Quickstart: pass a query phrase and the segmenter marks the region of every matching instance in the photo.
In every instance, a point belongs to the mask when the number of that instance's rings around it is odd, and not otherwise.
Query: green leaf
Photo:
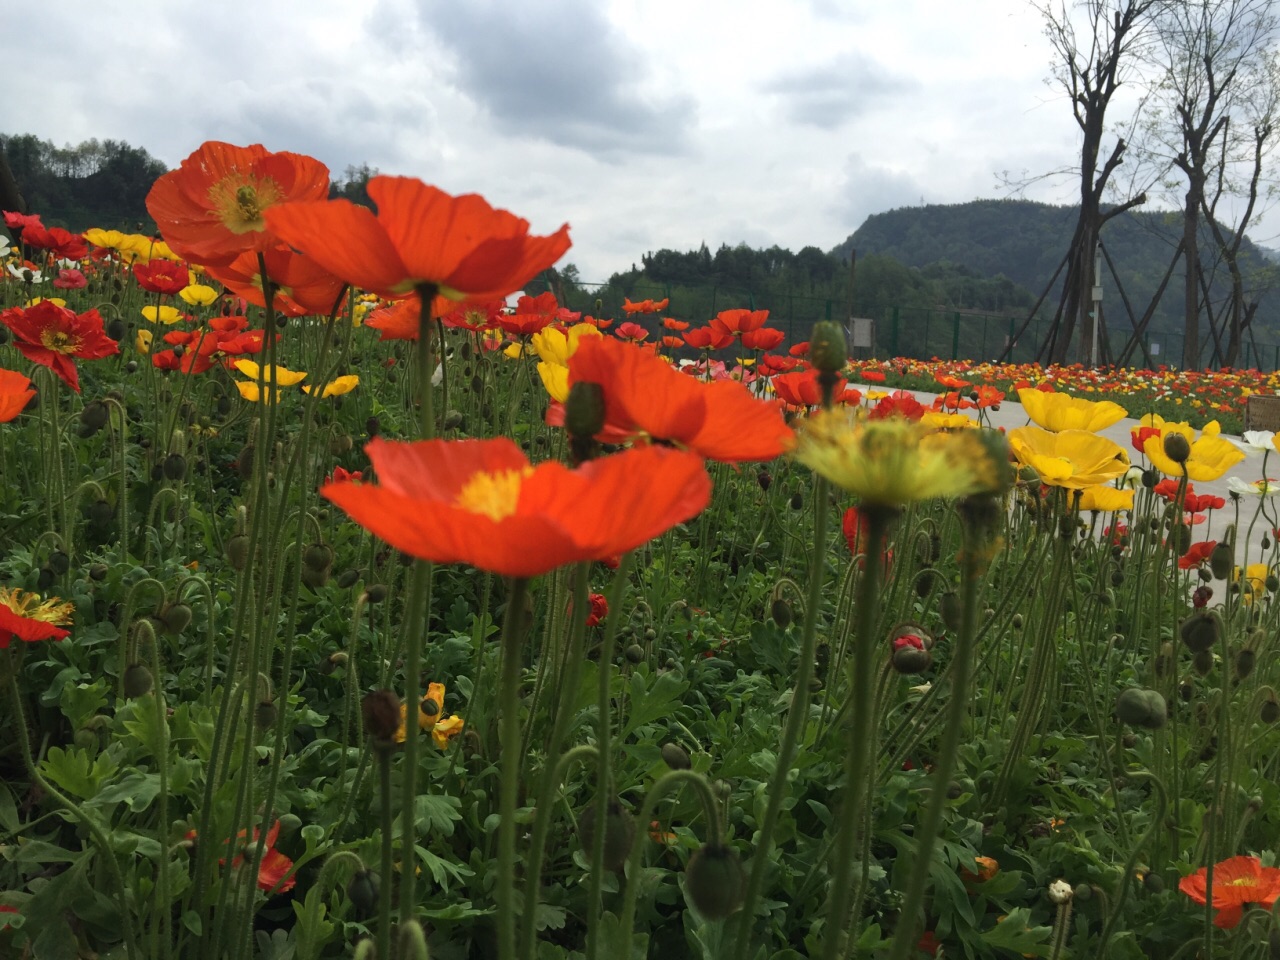
[[[0,782],[0,827],[9,833],[16,833],[20,827],[15,800],[11,792],[4,784]]]
[[[105,805],[124,801],[128,803],[131,811],[137,813],[147,809],[160,791],[160,778],[158,774],[135,771],[124,778],[101,789],[93,799],[93,805]]]
[[[67,685],[61,690],[60,707],[73,728],[80,728],[92,716],[104,707],[107,701],[107,682],[105,678],[100,678],[92,684]]]
[[[549,929],[555,930],[564,929],[568,913],[564,907],[543,903],[537,903],[535,910],[535,924],[536,930],[541,931]]]
[[[116,771],[116,763],[105,753],[91,759],[86,751],[74,746],[69,749],[50,747],[41,766],[42,773],[57,785],[81,799],[90,799],[97,794],[103,781],[109,778]]]
[[[460,799],[449,794],[423,794],[415,797],[414,810],[415,825],[419,833],[432,834],[443,836],[452,836],[454,832],[454,824],[462,819]]]
[[[165,719],[160,716],[157,699],[154,695],[150,694],[131,700],[129,704],[121,713],[124,729],[147,750],[152,757],[159,758],[165,754],[164,744],[166,737],[164,726]]]
[[[1008,915],[991,929],[981,935],[982,941],[993,948],[1009,950],[1020,954],[1043,957],[1049,954],[1052,929],[1047,926],[1030,927],[1030,912],[1028,908],[1019,907],[1011,910]]]

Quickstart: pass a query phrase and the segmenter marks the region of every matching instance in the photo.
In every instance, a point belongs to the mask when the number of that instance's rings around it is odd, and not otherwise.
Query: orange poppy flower
[[[710,500],[710,480],[697,455],[656,446],[630,450],[571,469],[555,461],[532,466],[516,444],[505,437],[491,440],[396,442],[374,439],[364,448],[377,473],[378,484],[337,483],[323,486],[320,493],[343,509],[358,524],[403,552],[439,563],[464,563],[505,576],[532,577],[571,563],[604,559],[630,550],[700,512]]]
[[[557,261],[570,246],[567,223],[549,237],[530,236],[528,222],[504,210],[495,210],[479,195],[452,196],[415,178],[376,176],[366,187],[378,213],[344,200],[286,204],[266,211],[267,226],[292,246],[309,255],[330,272],[352,284],[392,300],[424,284],[436,284],[439,294],[450,301],[486,301],[505,297],[521,288],[528,280]]]
[[[1280,868],[1262,866],[1257,857],[1236,856],[1215,864],[1212,892],[1212,905],[1219,910],[1214,919],[1214,925],[1226,929],[1235,928],[1242,918],[1245,905],[1254,903],[1270,909],[1280,895]],[[1207,868],[1203,867],[1179,882],[1179,890],[1201,905],[1205,904],[1208,898],[1207,881]]]
[[[35,394],[35,390],[31,388],[31,381],[24,375],[15,371],[0,369],[0,423],[12,421],[23,411],[30,400]]]
[[[681,332],[689,329],[690,325],[688,322],[678,320],[678,319],[667,317],[662,322],[665,329],[675,332]]]
[[[760,328],[767,322],[769,311],[765,310],[754,311],[746,309],[733,309],[720,312],[711,322],[710,326],[722,335],[738,336]]]
[[[615,331],[615,335],[620,339],[637,343],[646,339],[649,335],[649,331],[642,326],[629,320],[628,322],[621,323]]]
[[[209,140],[183,161],[178,169],[159,177],[146,198],[146,207],[172,251],[198,264],[227,263],[246,251],[264,251],[278,245],[263,216],[271,207],[288,202],[321,200],[328,196],[329,172],[325,165],[310,157],[287,152],[271,153],[259,144],[243,147]]]
[[[731,334],[718,330],[712,326],[690,329],[683,334],[684,342],[693,348],[716,350],[724,348],[733,342],[733,338]]]
[[[886,376],[882,371],[874,370],[861,370],[858,374],[864,381],[872,383],[884,383],[886,380]]]
[[[312,259],[282,245],[263,252],[268,277],[275,286],[273,308],[283,315],[293,317],[311,315],[328,316],[335,306],[345,286],[344,282],[326,271]],[[257,254],[251,251],[242,254],[229,264],[210,266],[207,272],[234,293],[257,306],[266,306]]]
[[[821,389],[818,383],[818,370],[808,370],[782,374],[774,377],[772,381],[777,397],[790,407],[796,408],[813,407],[821,403]],[[858,404],[861,400],[861,393],[857,389],[849,388],[844,381],[840,379],[833,390],[832,402]]]
[[[365,326],[379,331],[381,340],[417,340],[419,336],[420,300],[416,297],[409,297],[386,306],[381,307],[369,314],[364,323]]]
[[[785,333],[775,328],[759,328],[742,334],[742,345],[748,349],[766,351],[776,348],[785,338]]]
[[[47,367],[76,392],[80,390],[75,359],[97,359],[119,353],[118,344],[106,335],[101,316],[95,308],[79,314],[45,299],[29,309],[11,308],[0,313],[0,322],[9,327],[15,337],[13,345],[29,360]]]
[[[569,361],[569,383],[588,382],[600,384],[604,391],[606,428],[677,443],[710,459],[726,462],[770,460],[784,452],[793,434],[776,405],[755,398],[743,384],[729,379],[705,384],[677,370],[656,354],[616,339],[585,337]]]
[[[628,298],[624,298],[623,309],[625,313],[630,314],[638,313],[649,314],[657,313],[666,309],[669,304],[669,297],[659,301],[648,299],[637,302],[633,302]]]

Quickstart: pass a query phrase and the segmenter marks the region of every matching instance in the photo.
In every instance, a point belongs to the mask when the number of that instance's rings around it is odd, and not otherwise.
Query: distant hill
[[[1017,200],[979,200],[961,204],[902,208],[870,216],[851,236],[830,252],[845,260],[851,251],[889,256],[907,266],[921,268],[940,263],[959,265],[987,278],[1003,276],[1038,295],[1045,289],[1063,259],[1075,225],[1077,208]],[[1135,312],[1140,316],[1157,289],[1178,244],[1182,224],[1176,213],[1131,211],[1112,220],[1104,227],[1102,239]],[[1261,303],[1255,322],[1255,336],[1268,341],[1280,340],[1280,295],[1276,291],[1280,252],[1266,250],[1245,239],[1241,256],[1250,289],[1260,291]],[[1152,323],[1152,334],[1182,334],[1182,270],[1178,266]],[[1104,266],[1104,303],[1110,329],[1123,337],[1130,329],[1114,282]],[[1060,276],[1045,303],[1050,314],[1060,292]],[[1206,235],[1205,249],[1212,249],[1212,240]],[[1223,286],[1215,283],[1215,295],[1223,292]]]

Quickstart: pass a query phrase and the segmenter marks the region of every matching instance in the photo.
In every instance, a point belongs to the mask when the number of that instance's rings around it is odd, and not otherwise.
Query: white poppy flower
[[[1270,497],[1280,494],[1280,482],[1273,478],[1266,478],[1250,483],[1244,481],[1237,477],[1230,477],[1227,482],[1228,489],[1235,494],[1247,496]]]
[[[16,278],[23,281],[28,281],[32,283],[42,283],[44,279],[42,272],[38,270],[31,270],[19,264],[9,263],[7,266],[8,271]]]
[[[1245,431],[1243,435],[1243,443],[1239,444],[1247,450],[1255,450],[1265,452],[1276,452],[1277,448],[1274,443],[1274,431]]]

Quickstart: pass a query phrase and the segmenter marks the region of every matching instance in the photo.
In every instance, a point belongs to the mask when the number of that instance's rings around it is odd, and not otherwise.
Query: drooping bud
[[[243,571],[248,564],[250,549],[250,542],[248,534],[234,534],[226,543],[226,555],[231,567],[237,571]]]
[[[609,801],[607,806],[604,842],[604,868],[616,873],[622,870],[630,853],[635,835],[634,817],[620,802],[615,799]],[[593,801],[579,819],[578,828],[584,850],[589,853],[595,848],[596,806]]]
[[[1167,719],[1167,705],[1162,695],[1153,690],[1131,687],[1121,692],[1117,699],[1115,711],[1118,718],[1127,725],[1149,729],[1157,729],[1163,726]]]
[[[1179,628],[1179,635],[1182,641],[1192,653],[1197,653],[1211,649],[1218,641],[1221,635],[1222,627],[1221,621],[1215,613],[1206,609],[1200,609],[1183,621]]]
[[[393,690],[379,689],[368,694],[363,698],[361,706],[363,723],[366,734],[376,741],[391,743],[400,725],[400,700]]]
[[[565,404],[565,427],[572,437],[593,438],[604,427],[606,410],[603,387],[597,383],[578,381],[571,386]]]
[[[122,684],[124,695],[130,699],[142,696],[151,691],[154,684],[152,673],[146,666],[140,663],[132,663],[126,667],[122,680]]]
[[[948,630],[955,631],[959,629],[961,620],[961,604],[959,596],[953,591],[948,591],[942,594],[939,603],[939,610],[942,621]]]
[[[690,857],[685,874],[686,892],[691,903],[702,917],[711,921],[723,920],[739,909],[742,903],[745,877],[737,854],[725,845],[705,844]]]
[[[1225,581],[1230,574],[1234,563],[1234,549],[1231,543],[1225,541],[1217,544],[1210,554],[1209,565],[1214,577]]]
[[[347,888],[347,895],[356,911],[356,916],[361,919],[372,917],[377,910],[380,884],[378,874],[368,870],[359,870],[353,876]]]
[[[173,637],[179,634],[191,623],[193,613],[191,607],[185,603],[178,602],[166,605],[159,613],[158,617],[162,624],[165,632]]]

